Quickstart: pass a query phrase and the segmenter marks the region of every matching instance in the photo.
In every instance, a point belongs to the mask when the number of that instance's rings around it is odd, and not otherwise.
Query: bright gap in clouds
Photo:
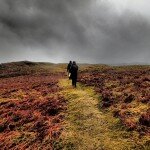
[[[122,14],[124,11],[131,11],[135,13],[140,13],[140,14],[145,16],[146,15],[148,17],[150,17],[150,12],[149,1],[147,0],[105,0],[105,3],[107,3],[107,2],[115,6],[117,12]]]

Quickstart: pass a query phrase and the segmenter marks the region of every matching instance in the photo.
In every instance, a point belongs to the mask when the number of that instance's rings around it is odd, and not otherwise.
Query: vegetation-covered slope
[[[8,63],[0,65],[0,145],[1,149],[36,149],[55,150],[62,149],[66,150],[73,149],[85,150],[89,149],[94,150],[124,150],[129,149],[148,150],[150,146],[150,74],[150,66],[128,66],[116,67],[105,65],[101,65],[79,64],[79,82],[76,89],[72,88],[70,80],[66,79],[66,64],[37,63],[25,61],[22,62]]]
[[[23,149],[53,149],[53,145],[54,141],[58,138],[61,132],[62,128],[62,122],[64,117],[63,112],[66,108],[66,103],[62,95],[59,93],[62,89],[58,85],[58,80],[63,77],[63,73],[57,73],[52,70],[52,64],[48,64],[27,62],[20,62],[16,63],[3,64],[1,65],[0,91],[0,149]]]
[[[92,66],[81,71],[80,73],[80,77],[79,81],[82,83],[86,85],[94,86],[96,91],[100,94],[101,98],[101,100],[99,106],[102,109],[108,110],[112,111],[113,116],[119,118],[122,124],[126,126],[129,130],[134,130],[139,132],[139,136],[145,135],[146,136],[150,136],[150,67],[148,66],[126,66],[120,67],[98,66]]]

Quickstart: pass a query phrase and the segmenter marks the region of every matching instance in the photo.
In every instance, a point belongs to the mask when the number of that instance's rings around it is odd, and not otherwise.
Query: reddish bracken
[[[123,125],[125,125],[128,129],[137,130],[142,126],[144,125],[146,129],[144,134],[148,134],[150,130],[149,125],[150,121],[149,118],[150,112],[144,112],[146,107],[147,108],[149,107],[150,101],[150,68],[148,67],[139,66],[119,67],[115,67],[103,66],[105,67],[98,68],[94,67],[83,70],[80,72],[79,81],[80,82],[88,86],[93,86],[95,87],[95,91],[99,93],[101,97],[100,106],[103,109],[108,109],[112,110],[114,117],[119,117]],[[138,121],[139,118],[139,123]]]
[[[150,109],[149,109],[144,113],[143,113],[139,119],[139,123],[145,126],[150,127]]]
[[[52,144],[59,136],[62,130],[62,124],[63,118],[61,114],[66,108],[66,103],[62,95],[58,93],[62,90],[58,85],[58,81],[62,76],[61,72],[56,74],[49,72],[45,74],[45,73],[32,74],[31,72],[26,72],[25,69],[23,73],[18,71],[11,71],[11,67],[9,67],[9,70],[3,70],[0,80],[0,123],[0,149],[36,149],[40,148],[45,149],[52,149]],[[27,70],[29,69],[27,66]]]
[[[127,130],[135,130],[137,127],[137,122],[133,119],[131,118],[127,118],[129,119],[123,119],[122,121],[124,125],[129,129]]]

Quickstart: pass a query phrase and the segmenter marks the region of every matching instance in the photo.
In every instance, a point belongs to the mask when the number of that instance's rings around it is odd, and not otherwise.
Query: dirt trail
[[[63,149],[69,150],[67,149],[86,150],[123,150],[134,149],[136,148],[134,143],[129,139],[130,135],[127,131],[123,130],[121,124],[120,126],[119,120],[115,118],[108,112],[100,110],[98,106],[100,99],[98,95],[93,92],[95,91],[91,88],[88,88],[78,84],[76,89],[71,87],[71,82],[66,79],[64,79],[60,81],[60,86],[63,87],[63,94],[68,101],[68,108],[66,114],[67,115],[65,121],[64,130],[61,136],[62,140],[59,144],[63,144]]]

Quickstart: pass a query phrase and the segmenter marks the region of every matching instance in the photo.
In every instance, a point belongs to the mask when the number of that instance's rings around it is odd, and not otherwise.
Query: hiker
[[[70,61],[67,67],[67,70],[68,74],[70,80],[71,78],[71,71],[72,61]]]
[[[70,72],[71,70],[71,72],[72,86],[76,87],[77,77],[78,67],[75,61],[73,61],[71,68]]]

